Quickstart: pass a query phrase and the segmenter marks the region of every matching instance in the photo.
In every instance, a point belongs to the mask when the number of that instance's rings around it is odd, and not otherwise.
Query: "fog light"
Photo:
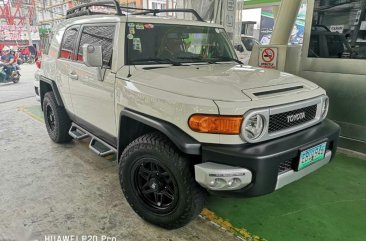
[[[227,183],[224,179],[220,178],[216,178],[210,182],[210,186],[216,188],[222,188],[226,186],[227,184]]]
[[[232,179],[228,182],[228,186],[232,188],[234,188],[240,185],[241,184],[241,180],[238,178],[234,178]]]

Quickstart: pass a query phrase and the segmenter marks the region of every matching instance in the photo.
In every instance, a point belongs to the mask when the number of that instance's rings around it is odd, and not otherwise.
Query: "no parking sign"
[[[277,60],[278,50],[277,48],[269,47],[267,48],[260,48],[259,55],[259,67],[272,69],[276,69],[277,67]]]

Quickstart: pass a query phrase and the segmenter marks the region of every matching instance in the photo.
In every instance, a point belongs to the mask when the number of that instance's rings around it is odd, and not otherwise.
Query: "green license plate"
[[[326,142],[323,143],[305,150],[300,153],[300,158],[298,168],[299,171],[315,163],[324,159],[326,150]]]

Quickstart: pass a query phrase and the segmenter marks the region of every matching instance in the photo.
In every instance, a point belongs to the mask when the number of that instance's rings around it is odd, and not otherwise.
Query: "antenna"
[[[130,39],[126,38],[125,38],[127,42],[126,45],[126,54],[127,58],[126,61],[129,57],[129,44],[128,40]],[[129,62],[128,69],[128,73],[127,78],[130,78],[132,76],[131,73],[131,66]],[[126,15],[127,15],[126,18],[126,28],[128,27],[129,13],[127,8]],[[129,0],[127,0],[127,7],[129,7]]]

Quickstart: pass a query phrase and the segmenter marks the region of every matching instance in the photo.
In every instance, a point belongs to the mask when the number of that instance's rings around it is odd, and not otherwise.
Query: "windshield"
[[[230,42],[224,29],[220,28],[200,26],[173,25],[169,24],[132,23],[127,23],[127,30],[126,39],[128,51],[127,58],[127,64],[133,65],[156,64],[177,64],[199,62],[207,62],[230,61],[237,59]]]

